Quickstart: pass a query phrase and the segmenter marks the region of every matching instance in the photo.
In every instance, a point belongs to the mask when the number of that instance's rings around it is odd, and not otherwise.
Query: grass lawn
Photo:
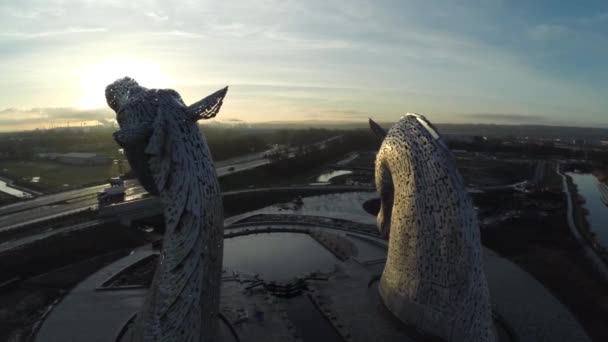
[[[12,180],[18,185],[45,193],[57,192],[106,182],[109,177],[119,176],[118,167],[114,165],[84,166],[74,165],[68,165],[59,163],[43,161],[0,161],[0,175]],[[41,177],[38,183],[31,182],[33,177]]]
[[[223,176],[219,180],[222,191],[229,191],[250,188],[274,187],[281,186],[300,185],[315,182],[316,177],[325,169],[321,167],[316,167],[310,170],[304,170],[301,172],[296,172],[289,174],[281,174],[273,171],[271,165],[265,165],[257,168]]]
[[[470,158],[472,159],[457,158],[456,163],[459,170],[467,184],[483,187],[486,186],[496,186],[507,185],[531,179],[534,175],[536,163],[527,161],[523,162],[514,162],[506,160],[496,160],[481,157],[483,158]]]
[[[3,192],[0,192],[0,205],[4,205],[18,201],[17,197],[7,194]]]
[[[348,166],[353,167],[373,168],[375,167],[376,151],[358,151],[359,155],[351,162],[347,164]]]

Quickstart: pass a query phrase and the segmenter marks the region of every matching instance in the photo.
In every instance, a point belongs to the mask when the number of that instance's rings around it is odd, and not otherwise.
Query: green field
[[[7,194],[3,192],[0,192],[0,205],[4,205],[15,202],[18,200],[17,198],[11,195]]]
[[[100,184],[106,182],[108,178],[118,176],[119,174],[117,165],[82,166],[76,165],[68,165],[59,163],[43,161],[0,161],[0,175],[12,180],[17,184],[27,188],[45,193],[57,192],[76,188],[80,188],[84,186]],[[41,177],[38,183],[31,182],[33,177]]]

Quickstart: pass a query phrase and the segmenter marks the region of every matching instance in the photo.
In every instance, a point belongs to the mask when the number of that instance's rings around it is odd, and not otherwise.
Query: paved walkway
[[[540,283],[533,277],[515,264],[484,247],[484,267],[490,290],[493,310],[506,320],[515,331],[520,342],[531,341],[590,341],[583,328],[569,310]],[[360,205],[367,200],[378,196],[374,193],[344,193],[342,200],[346,199],[345,203],[341,203],[336,195],[328,195],[304,198],[304,205],[296,210],[286,210],[279,206],[272,206],[227,219],[228,224],[256,214],[270,214],[274,213],[324,216],[349,219],[356,222],[365,223],[375,222],[375,218],[364,211]]]
[[[138,289],[118,291],[95,291],[96,288],[109,278],[135,262],[155,253],[150,248],[143,248],[93,274],[78,285],[60,302],[43,323],[36,336],[35,342],[55,342],[59,341],[66,342],[78,341],[97,342],[113,342],[123,326],[129,319],[142,305],[147,289]]]
[[[149,249],[138,249],[132,254],[104,268],[83,281],[62,300],[43,323],[36,337],[36,342],[67,341],[93,341],[106,342],[113,341],[124,324],[142,306],[146,290],[142,289],[115,291],[94,291],[97,287],[110,277],[133,263],[155,252]],[[519,342],[536,341],[590,341],[584,330],[570,312],[537,281],[530,275],[514,264],[488,249],[484,249],[484,266],[490,289],[493,310],[502,317],[515,332]],[[323,293],[333,299],[331,311],[340,316],[339,323],[353,333],[363,327],[360,315],[351,315],[352,311],[364,314],[357,305],[371,305],[366,302],[362,292],[355,296],[345,296],[347,289],[343,286],[361,283],[359,277],[353,277],[355,273],[336,278],[335,286],[329,286]],[[316,199],[310,203],[311,207],[298,211],[297,214],[320,215],[329,209],[334,216],[346,214],[357,222],[368,223],[372,216],[366,217],[355,211],[360,205],[353,207],[356,202],[367,200],[369,195],[361,196],[353,194],[348,199],[349,205],[343,207],[335,202],[337,198],[327,195],[328,201]],[[247,307],[247,296],[236,300],[237,287],[231,290],[227,282],[221,305],[224,313],[239,312],[239,308]],[[276,330],[274,339],[297,340],[288,321],[274,318],[270,321]],[[268,314],[284,316],[284,310],[260,302],[255,305],[263,306]],[[243,335],[252,334],[255,338],[263,334],[256,326],[240,328]],[[380,273],[381,263],[366,268],[371,273]],[[396,337],[388,328],[383,337]],[[368,278],[364,278],[362,289],[367,288]],[[290,210],[281,210],[281,214],[289,214]],[[274,298],[267,297],[271,304],[275,302]],[[232,304],[226,303],[228,293]],[[373,314],[374,310],[367,310],[367,314]],[[279,210],[275,207],[265,212]],[[373,244],[372,248],[378,248],[379,244]],[[351,234],[337,230],[342,234]]]
[[[539,341],[566,342],[580,342],[591,341],[583,328],[576,319],[562,303],[557,299],[540,283],[529,274],[511,262],[488,249],[484,247],[484,268],[489,286],[493,311],[501,316],[516,333],[519,342],[535,342]]]
[[[484,252],[485,270],[490,288],[493,310],[501,316],[516,333],[519,342],[536,341],[590,341],[584,330],[568,310],[539,283],[528,274],[515,265],[486,248]],[[88,278],[80,284],[62,300],[45,321],[37,335],[36,342],[59,341],[113,341],[124,324],[142,305],[146,290],[94,291],[100,284],[129,265],[153,253],[153,251],[144,249],[114,263]],[[336,322],[355,337],[352,341],[363,341],[372,332],[389,340],[400,341],[404,340],[390,324],[382,323],[384,318],[369,315],[376,315],[375,304],[369,301],[369,296],[365,296],[369,276],[356,276],[356,272],[350,272],[340,277],[322,293],[331,299],[331,312],[339,318]],[[236,283],[224,283],[221,310],[226,314],[255,306],[265,307],[265,303],[246,302],[253,299],[242,295]],[[268,315],[266,324],[272,325],[274,334],[266,336],[272,340],[291,340],[293,331],[285,328],[290,326],[289,322],[275,319],[269,316],[282,313],[269,307],[264,309]],[[264,329],[255,325],[239,327],[239,336],[265,337]],[[368,325],[361,325],[361,321],[374,322],[375,328],[366,333]],[[373,273],[378,272],[378,268],[365,267]],[[233,322],[235,317],[228,317]],[[350,262],[351,269],[355,263]]]

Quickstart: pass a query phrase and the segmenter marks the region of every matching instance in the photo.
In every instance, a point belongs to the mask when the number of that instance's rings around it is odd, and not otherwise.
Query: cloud
[[[90,65],[103,65],[105,61],[129,58],[154,66],[172,81],[157,85],[176,88],[190,103],[218,84],[231,84],[231,93],[222,112],[229,116],[254,121],[280,116],[295,120],[311,117],[356,118],[372,115],[382,120],[405,110],[443,116],[446,121],[459,120],[453,113],[547,113],[547,118],[595,120],[594,113],[607,107],[605,57],[608,52],[604,32],[584,23],[597,23],[605,20],[607,13],[589,9],[561,17],[557,7],[517,6],[498,0],[467,1],[457,4],[447,1],[439,6],[423,0],[402,1],[326,0],[295,1],[265,0],[252,4],[244,0],[219,2],[197,1],[160,2],[155,0],[105,1],[20,0],[9,5],[13,14],[0,10],[0,69],[5,90],[0,93],[0,107],[71,106],[78,103],[94,77],[84,77]],[[486,120],[527,120],[523,117],[494,116]],[[580,113],[572,119],[571,112]]]
[[[0,32],[0,37],[7,37],[25,39],[43,38],[46,37],[59,36],[75,34],[90,33],[106,32],[109,30],[104,27],[67,27],[67,28],[56,30],[46,31],[30,32],[16,31]]]
[[[607,21],[608,21],[608,12],[599,12],[592,15],[578,18],[575,20],[577,23],[584,24],[594,24],[601,23]]]
[[[15,18],[20,19],[34,20],[40,18],[40,13],[37,11],[23,11],[9,10],[5,10],[6,13]]]
[[[89,121],[99,121],[103,124],[109,124],[113,122],[114,114],[109,110],[103,109],[85,110],[74,108],[40,108],[22,109],[8,108],[0,111],[0,126],[5,125],[13,125],[22,124],[26,125],[37,124],[47,124],[56,121],[68,121],[72,122]]]
[[[302,109],[302,118],[307,119],[330,120],[364,120],[370,117],[371,113],[354,109]]]
[[[40,18],[57,17],[62,16],[65,12],[64,4],[60,1],[56,1],[48,0],[43,2],[31,3],[27,0],[23,0],[19,1],[14,1],[12,4],[4,3],[0,6],[0,14],[4,14],[9,18],[13,18],[19,20],[23,20],[32,21],[42,19]]]
[[[353,42],[347,40],[320,38],[305,38],[295,34],[291,34],[274,30],[268,30],[263,33],[264,38],[279,43],[285,44],[294,49],[310,50],[319,49],[345,49],[354,47]]]
[[[151,11],[147,11],[149,12],[145,12],[144,15],[150,18],[157,23],[160,23],[168,20],[169,18],[168,16],[159,14],[155,12]]]
[[[570,37],[574,34],[574,31],[567,27],[562,25],[552,24],[540,24],[534,26],[528,30],[528,36],[535,40],[559,40]]]
[[[145,32],[140,35],[149,35],[166,36],[171,37],[192,38],[202,38],[209,37],[205,34],[195,32],[179,30],[171,30],[167,31],[161,31]]]
[[[504,113],[474,113],[470,114],[464,114],[474,120],[478,120],[484,122],[490,122],[513,123],[522,123],[520,124],[529,123],[540,123],[548,121],[546,116],[530,114]]]

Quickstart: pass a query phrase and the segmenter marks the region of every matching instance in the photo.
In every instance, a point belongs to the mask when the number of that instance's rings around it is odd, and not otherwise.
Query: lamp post
[[[114,161],[118,164],[119,176],[120,177],[122,178],[124,175],[124,171],[123,167],[124,163],[124,157],[122,157],[117,160]],[[120,148],[118,149],[118,153],[122,156],[124,156],[124,149]]]

